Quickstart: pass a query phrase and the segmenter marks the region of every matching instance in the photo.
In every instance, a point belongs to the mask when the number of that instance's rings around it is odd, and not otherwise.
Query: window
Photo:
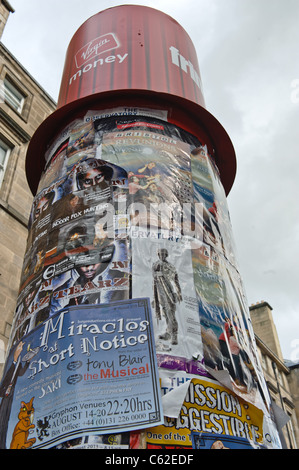
[[[10,152],[10,147],[6,144],[0,139],[0,188],[2,183],[6,166]]]
[[[261,352],[261,360],[262,366],[266,371],[267,369],[267,359],[265,355]]]
[[[281,385],[283,386],[284,385],[283,382],[283,378],[282,374],[278,369],[277,377],[278,375],[278,380],[280,384]]]
[[[297,449],[296,443],[296,439],[295,435],[294,428],[292,420],[294,419],[292,414],[288,413],[291,419],[289,420],[287,424],[289,428],[290,433],[293,445],[293,448]]]
[[[4,87],[4,99],[6,103],[7,103],[17,111],[20,113],[22,112],[25,100],[25,97],[19,89],[7,78],[5,78],[3,83]]]
[[[2,363],[3,365],[5,361],[5,345],[3,340],[1,338],[0,341],[0,367]]]

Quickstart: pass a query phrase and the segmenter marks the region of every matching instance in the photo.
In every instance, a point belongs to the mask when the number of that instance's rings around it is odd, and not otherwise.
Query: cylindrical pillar
[[[221,124],[206,110],[196,52],[188,35],[176,21],[157,10],[142,6],[124,5],[103,11],[87,20],[74,35],[67,51],[57,109],[37,130],[29,145],[26,162],[27,180],[34,196],[20,289],[1,389],[1,448],[8,448],[171,448],[213,448],[280,447],[278,434],[270,416],[270,399],[258,359],[247,303],[236,258],[226,198],[235,179],[236,161],[233,146]]]

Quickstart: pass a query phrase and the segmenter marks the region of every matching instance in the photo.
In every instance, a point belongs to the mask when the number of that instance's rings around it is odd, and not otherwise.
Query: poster
[[[113,241],[111,240],[100,250],[95,251],[96,259],[92,260],[86,265],[78,262],[78,257],[73,264],[70,260],[70,266],[66,266],[64,261],[57,261],[45,268],[43,272],[28,283],[21,291],[19,297],[10,339],[11,345],[15,345],[23,336],[34,329],[41,323],[51,317],[61,309],[73,305],[96,304],[129,299],[130,281],[129,248],[127,238]]]
[[[150,119],[126,118],[117,120],[111,131],[107,133],[103,132],[105,120],[101,119],[95,121],[95,126],[102,131],[102,136],[96,152],[105,160],[116,165],[122,166],[127,172],[129,193],[128,200],[128,213],[130,217],[131,225],[177,231],[178,233],[182,233],[182,219],[184,211],[188,214],[193,203],[192,180],[190,161],[190,151],[197,144],[197,140],[188,134],[183,132],[166,122]],[[186,225],[185,229],[192,230]]]
[[[203,234],[201,246],[192,245],[192,259],[196,297],[198,301],[203,349],[203,360],[204,366],[212,376],[243,398],[261,408],[265,405],[269,409],[270,398],[256,351],[255,339],[250,319],[249,310],[244,288],[236,259],[234,242],[225,194],[220,179],[218,169],[208,154],[205,145],[192,151],[191,158],[191,164],[195,200],[202,203],[203,211]]]
[[[198,358],[202,359],[202,352],[201,331],[198,312],[198,304],[194,288],[191,252],[189,241],[181,238],[171,239],[159,237],[159,233],[133,229],[132,234],[132,292],[134,297],[138,297],[142,292],[151,299],[157,356],[159,367],[205,374],[205,370]]]
[[[219,172],[215,163],[209,154],[206,146],[202,145],[191,152],[191,162],[192,180],[194,196],[195,201],[202,203],[203,242],[211,247],[214,253],[225,258],[233,266],[238,270],[238,266],[235,247],[234,240],[225,192],[220,179]]]
[[[259,448],[263,440],[263,412],[258,408],[242,399],[237,395],[224,387],[215,380],[202,377],[198,378],[188,375],[180,375],[180,387],[185,381],[189,386],[177,417],[165,417],[165,424],[147,429],[147,448],[185,448],[193,448],[195,442],[193,433],[199,434],[200,439],[208,433],[211,439],[219,439],[218,435],[244,439],[252,446]],[[170,389],[166,386],[163,392],[168,394],[168,402],[170,398]]]
[[[121,217],[121,201],[126,200],[127,182],[127,174],[123,169],[94,158],[83,158],[74,166],[68,176],[59,180],[53,185],[43,190],[35,199],[31,215],[29,236],[23,270],[22,285],[33,279],[43,270],[59,262],[59,272],[65,271],[79,264],[83,265],[92,264],[97,258],[97,253],[105,248],[119,234],[114,225],[115,216]],[[124,204],[124,217],[126,213]]]
[[[22,342],[12,351],[8,361],[1,386],[2,397],[0,417],[2,429],[7,429],[5,447],[14,449],[22,446],[36,448],[46,448],[86,434],[108,434],[143,428],[161,423],[163,419],[159,382],[151,322],[150,306],[147,299],[136,299],[107,305],[70,307],[61,311],[32,332],[22,338]]]

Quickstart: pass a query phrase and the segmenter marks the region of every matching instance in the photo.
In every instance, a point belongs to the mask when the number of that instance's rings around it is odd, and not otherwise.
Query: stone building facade
[[[1,39],[6,23],[10,14],[10,13],[14,13],[14,10],[7,0],[0,0],[0,39]]]
[[[25,170],[25,157],[28,143],[37,128],[46,117],[55,110],[56,104],[19,62],[0,41],[0,375],[3,367],[3,359],[9,336],[19,288],[20,278],[27,238],[27,223],[32,203],[33,197],[26,181]],[[15,12],[7,0],[0,0],[0,40],[9,14]]]
[[[299,361],[297,360],[294,362],[288,361],[288,366],[290,373],[288,376],[288,381],[294,404],[298,424],[299,422]],[[297,446],[299,449],[298,438],[298,431],[297,434]]]
[[[283,434],[282,439],[284,446],[289,449],[294,449],[299,448],[299,430],[298,426],[299,408],[297,408],[299,404],[294,395],[296,388],[290,384],[299,383],[299,375],[295,376],[291,368],[287,366],[282,354],[279,340],[276,328],[273,320],[272,309],[268,302],[262,301],[250,306],[250,313],[253,327],[255,334],[258,352],[260,357],[260,361],[272,400],[287,416],[289,419],[282,429]],[[296,397],[298,401],[298,390]]]

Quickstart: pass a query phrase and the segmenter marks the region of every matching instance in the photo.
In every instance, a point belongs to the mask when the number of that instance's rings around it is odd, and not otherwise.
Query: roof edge
[[[16,12],[15,11],[14,9],[7,0],[1,0],[3,5],[12,13]]]

